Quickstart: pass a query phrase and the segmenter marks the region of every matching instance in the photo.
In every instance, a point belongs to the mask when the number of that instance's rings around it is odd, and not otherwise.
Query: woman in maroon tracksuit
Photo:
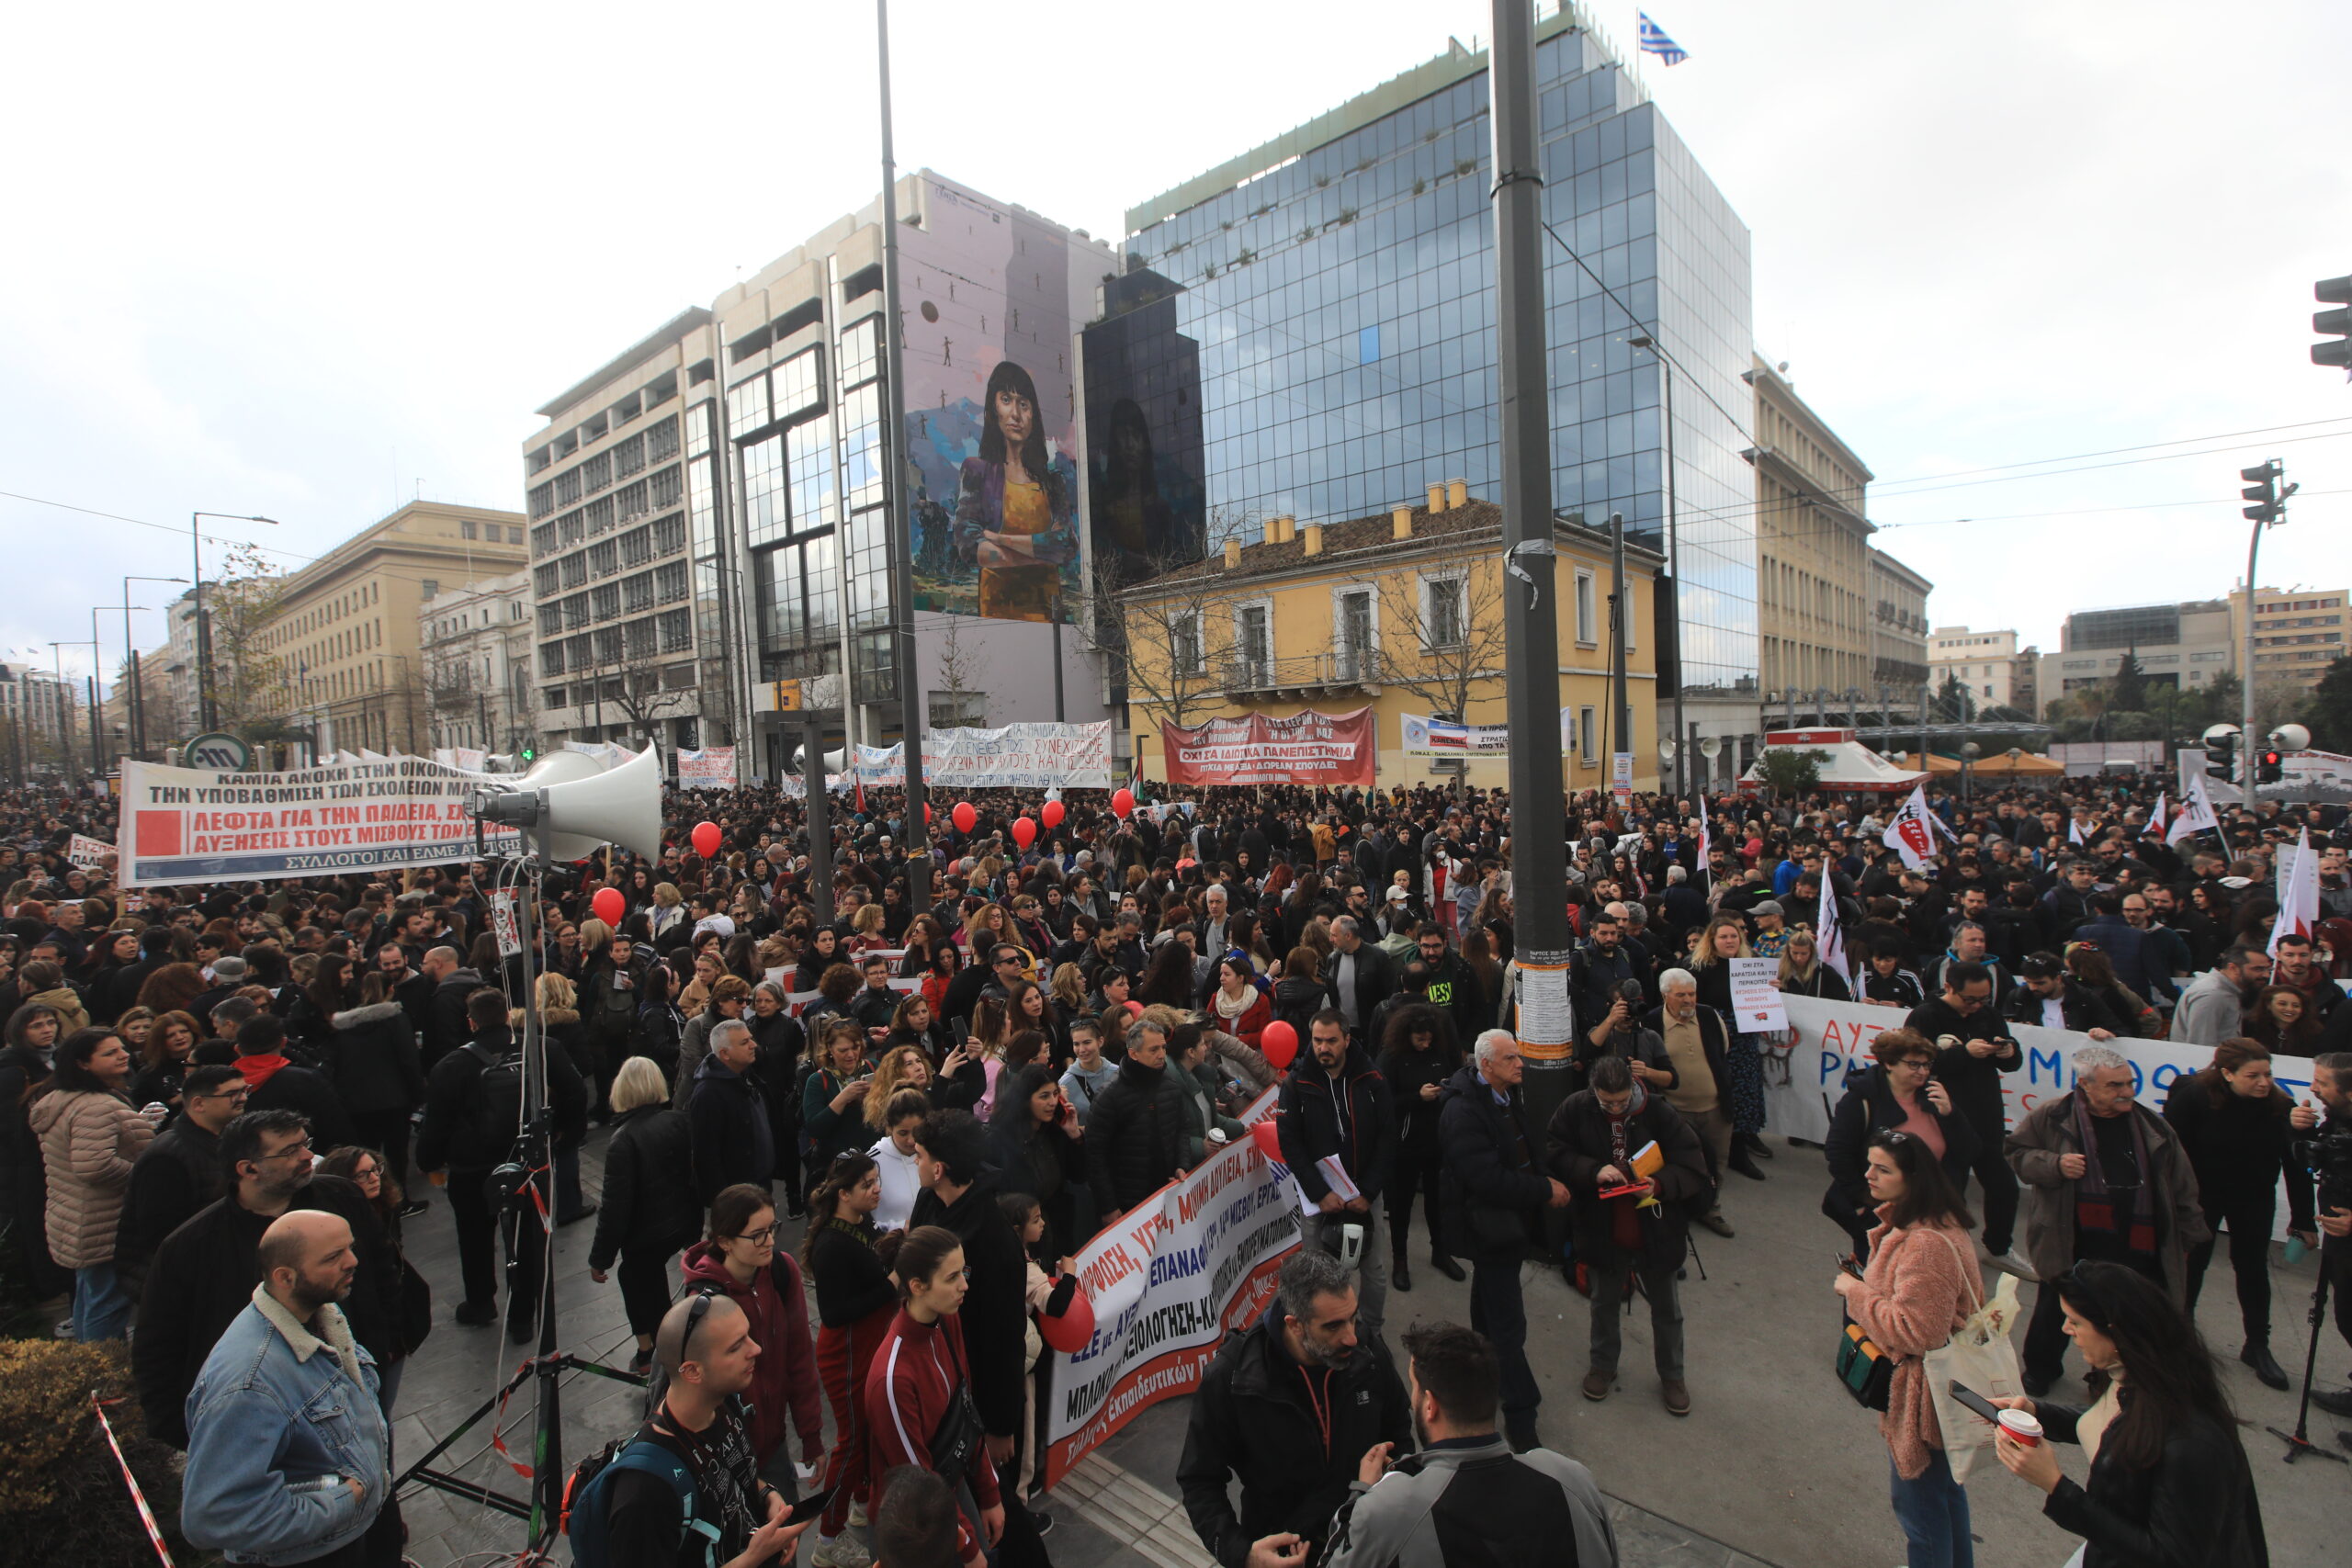
[[[836,1438],[823,1484],[835,1492],[818,1526],[820,1543],[830,1543],[842,1533],[852,1502],[866,1505],[871,1517],[868,1440],[863,1395],[870,1365],[899,1309],[899,1292],[888,1265],[876,1254],[882,1236],[871,1219],[882,1198],[878,1167],[869,1155],[847,1154],[837,1156],[810,1198],[810,1224],[803,1249],[804,1270],[814,1281],[820,1322],[817,1341],[818,1373],[835,1420]]]
[[[898,1283],[900,1305],[868,1371],[865,1395],[870,1442],[869,1473],[881,1478],[903,1464],[940,1473],[956,1489],[967,1519],[959,1531],[959,1555],[967,1564],[980,1561],[980,1535],[992,1547],[1002,1534],[1005,1517],[994,1465],[987,1455],[980,1419],[971,1401],[967,1359],[957,1314],[968,1288],[962,1245],[953,1231],[922,1225],[884,1248]]]
[[[710,1239],[695,1245],[684,1256],[685,1289],[716,1289],[744,1309],[760,1350],[750,1396],[752,1408],[752,1438],[762,1474],[789,1500],[797,1495],[797,1481],[786,1440],[797,1428],[803,1461],[814,1466],[823,1456],[821,1400],[799,1268],[790,1255],[775,1249],[775,1209],[764,1187],[741,1183],[720,1190],[710,1206]]]

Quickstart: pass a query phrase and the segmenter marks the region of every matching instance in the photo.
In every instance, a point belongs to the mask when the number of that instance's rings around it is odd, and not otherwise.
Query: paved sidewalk
[[[1831,1384],[1827,1344],[1838,1320],[1828,1286],[1831,1260],[1844,1241],[1816,1208],[1826,1181],[1819,1154],[1774,1141],[1766,1182],[1740,1182],[1725,1195],[1736,1239],[1700,1235],[1706,1278],[1694,1267],[1683,1290],[1693,1415],[1670,1417],[1657,1398],[1646,1313],[1629,1314],[1617,1390],[1599,1405],[1580,1399],[1589,1309],[1552,1270],[1529,1269],[1530,1356],[1548,1397],[1539,1425],[1547,1444],[1589,1464],[1611,1504],[1625,1568],[1883,1568],[1904,1555],[1887,1501],[1887,1458],[1873,1418]],[[1149,1409],[1101,1448],[1046,1504],[1057,1521],[1046,1546],[1063,1568],[1192,1568],[1205,1561],[1174,1497],[1188,1401],[1178,1398]],[[2199,1318],[2241,1416],[2276,1562],[2330,1562],[2352,1481],[2339,1466],[2281,1464],[2265,1424],[2292,1425],[2294,1399],[2260,1387],[2235,1358],[2240,1340],[2234,1295],[2218,1272],[2204,1293]],[[396,1461],[404,1467],[510,1376],[525,1357],[496,1330],[458,1328],[450,1319],[458,1271],[446,1198],[427,1187],[434,1208],[408,1225],[410,1254],[437,1288],[435,1332],[408,1369],[395,1412]],[[2078,1543],[2040,1517],[2041,1496],[1987,1461],[1969,1484],[1981,1568],[2052,1568]],[[469,1568],[520,1548],[522,1526],[480,1505],[424,1491],[402,1500],[420,1568]],[[596,1286],[585,1274],[593,1222],[558,1232],[554,1252],[565,1349],[624,1368],[631,1347],[616,1285]],[[627,1385],[575,1372],[563,1379],[563,1458],[566,1464],[634,1426],[643,1396]],[[1416,1234],[1414,1291],[1390,1296],[1392,1333],[1418,1318],[1467,1319],[1467,1289],[1429,1270]],[[2300,1371],[2313,1264],[2274,1267],[2277,1356]],[[489,1446],[487,1420],[457,1445],[449,1469],[483,1484],[518,1493],[526,1484]],[[503,1427],[513,1458],[528,1464],[534,1410],[527,1386],[510,1403]],[[2322,1386],[2340,1386],[2346,1357],[2331,1326],[2321,1348]],[[601,1132],[582,1154],[583,1183],[593,1195],[601,1180]],[[2333,1444],[2338,1421],[2315,1415],[2313,1437]],[[2080,1453],[2067,1450],[2066,1469],[2081,1476]],[[2071,1377],[2055,1396],[2084,1397]]]

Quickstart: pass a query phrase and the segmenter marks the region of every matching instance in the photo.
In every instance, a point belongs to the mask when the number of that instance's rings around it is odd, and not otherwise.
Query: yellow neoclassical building
[[[1366,518],[1321,525],[1276,516],[1251,538],[1232,537],[1201,561],[1103,596],[1097,635],[1123,645],[1125,718],[1148,779],[1166,779],[1159,730],[1222,717],[1374,710],[1380,788],[1448,780],[1450,763],[1407,750],[1407,716],[1453,717],[1471,726],[1505,724],[1504,596],[1530,587],[1504,571],[1500,508],[1457,482],[1429,486],[1424,503]],[[1608,645],[1612,573],[1607,529],[1564,519],[1555,524],[1551,592],[1556,594],[1561,730],[1539,740],[1562,751],[1562,779],[1570,791],[1609,787],[1611,751],[1631,751],[1636,790],[1657,788],[1659,630],[1653,596],[1661,557],[1629,544],[1624,550],[1630,746],[1610,715]],[[1471,752],[1465,782],[1485,787],[1508,785],[1506,753]]]

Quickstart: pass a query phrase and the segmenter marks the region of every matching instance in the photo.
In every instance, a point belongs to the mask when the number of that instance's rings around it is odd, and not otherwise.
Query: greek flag
[[[1637,12],[1638,25],[1638,45],[1640,51],[1658,56],[1666,66],[1670,67],[1679,63],[1688,58],[1688,51],[1682,49],[1669,37],[1644,12]]]

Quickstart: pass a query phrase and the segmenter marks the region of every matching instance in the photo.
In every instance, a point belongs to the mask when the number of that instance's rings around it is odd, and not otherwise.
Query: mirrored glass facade
[[[1170,318],[1162,332],[1197,365],[1197,390],[1120,384],[1116,367],[1139,355],[1097,354],[1096,334],[1122,329],[1115,317],[1088,330],[1089,407],[1128,399],[1146,411],[1190,404],[1199,426],[1198,516],[1211,547],[1278,514],[1332,522],[1418,502],[1430,483],[1465,479],[1473,495],[1496,496],[1499,458],[1493,287],[1492,142],[1484,55],[1464,54],[1451,80],[1374,118],[1347,107],[1326,118],[1349,130],[1213,194],[1136,225],[1125,265],[1159,275],[1148,308]],[[1664,119],[1601,45],[1558,16],[1544,20],[1538,52],[1553,435],[1554,506],[1599,523],[1620,512],[1635,541],[1666,549],[1665,366],[1629,338],[1655,336],[1672,363],[1682,670],[1686,692],[1753,693],[1758,658],[1752,471],[1740,454],[1751,443],[1731,412],[1750,403],[1749,240],[1746,228]],[[1182,446],[1186,432],[1149,433]]]

